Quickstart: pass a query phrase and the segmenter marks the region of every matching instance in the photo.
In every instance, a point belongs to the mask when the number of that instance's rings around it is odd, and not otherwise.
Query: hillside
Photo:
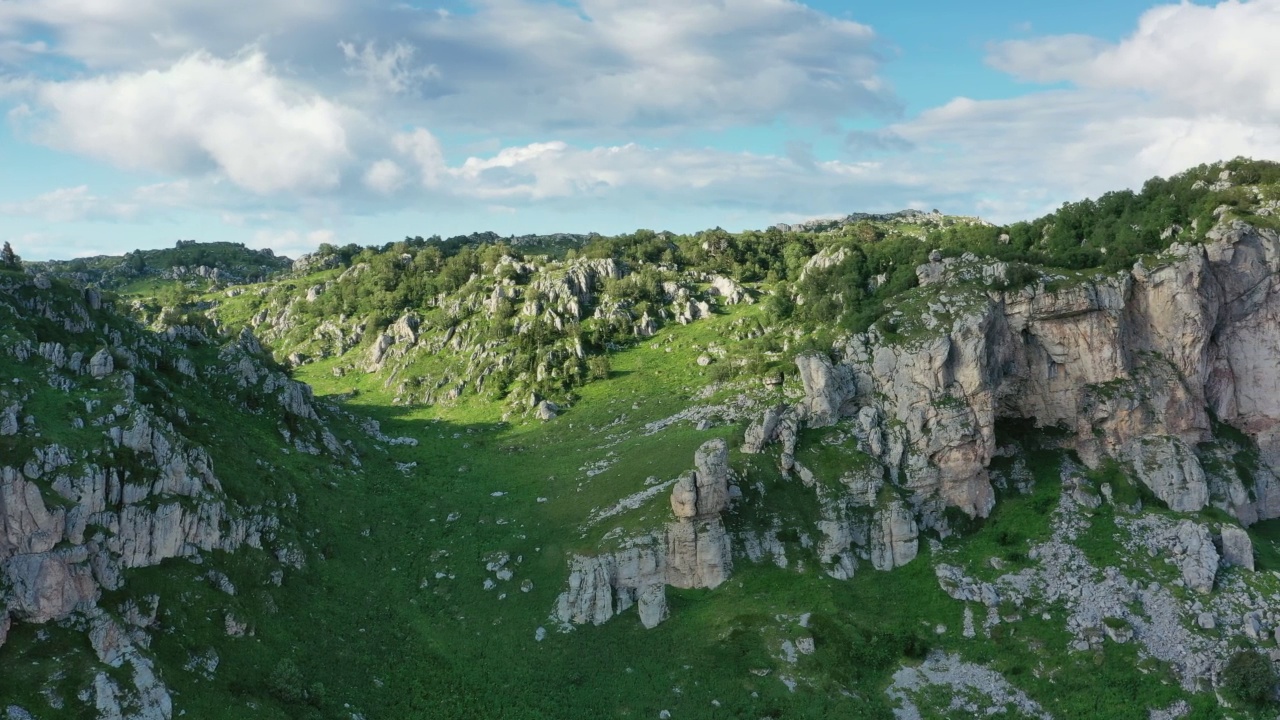
[[[242,244],[226,242],[205,243],[179,240],[174,248],[135,251],[121,256],[96,256],[63,261],[32,263],[34,269],[66,276],[79,282],[110,290],[142,292],[153,291],[159,287],[158,281],[176,281],[187,287],[206,287],[260,281],[291,267],[291,260],[275,256],[271,250],[250,250]]]
[[[1274,717],[1280,590],[1280,235],[1280,164],[1235,159],[1007,226],[935,213],[863,214],[760,231],[592,236],[416,238],[373,248],[333,248],[210,284],[181,274],[119,275],[113,260],[0,271],[0,362],[12,380],[0,387],[0,698],[10,717],[208,718],[917,717]]]

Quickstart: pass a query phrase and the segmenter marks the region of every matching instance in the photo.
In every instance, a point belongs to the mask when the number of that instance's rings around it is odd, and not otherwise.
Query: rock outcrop
[[[770,408],[748,429],[742,450],[754,453],[783,438],[784,418],[814,429],[852,418],[855,431],[849,440],[883,467],[889,481],[906,492],[907,506],[923,528],[944,527],[944,509],[954,507],[975,518],[989,515],[995,500],[987,469],[996,451],[995,426],[999,419],[1067,432],[1063,442],[1092,467],[1112,458],[1131,465],[1140,481],[1173,510],[1191,512],[1216,504],[1246,523],[1280,516],[1276,476],[1280,459],[1280,274],[1280,235],[1234,221],[1219,225],[1199,245],[1175,244],[1155,258],[1143,259],[1129,271],[1039,282],[1008,290],[1008,267],[973,257],[938,261],[920,270],[930,281],[911,296],[909,310],[894,310],[868,332],[848,338],[833,349],[836,361],[811,353],[795,358],[806,395],[794,407]],[[1258,448],[1262,463],[1248,484],[1225,470],[1208,473],[1200,458],[1200,445],[1214,436],[1210,415],[1242,431]],[[784,470],[793,463],[794,440],[782,452]],[[837,259],[824,256],[811,262],[814,269]]]
[[[1239,527],[1227,525],[1221,528],[1222,561],[1228,565],[1244,568],[1251,571],[1255,569],[1253,545],[1247,532]]]
[[[114,370],[114,359],[108,350],[104,348],[97,351],[91,358],[89,362],[89,372],[92,377],[97,378],[103,378],[111,374]]]
[[[1219,555],[1214,545],[1209,530],[1204,526],[1185,519],[1178,525],[1170,543],[1170,548],[1183,580],[1188,587],[1203,595],[1212,592],[1219,564]]]
[[[1180,438],[1167,437],[1137,438],[1126,445],[1125,455],[1130,462],[1138,479],[1172,510],[1180,512],[1197,512],[1208,506],[1209,494],[1205,474],[1194,452]]]
[[[552,616],[561,624],[600,624],[635,605],[643,626],[651,629],[668,616],[665,586],[684,588],[715,588],[729,578],[733,568],[731,541],[720,515],[729,507],[730,491],[726,441],[718,439],[703,444],[695,453],[695,470],[681,476],[675,483],[669,499],[675,520],[667,525],[663,532],[629,538],[618,551],[596,556],[573,555],[570,560],[570,573],[566,588],[559,597]]]
[[[895,499],[884,509],[876,512],[871,539],[871,562],[877,570],[888,570],[905,565],[916,557],[918,550],[918,527],[908,507],[900,501]]]

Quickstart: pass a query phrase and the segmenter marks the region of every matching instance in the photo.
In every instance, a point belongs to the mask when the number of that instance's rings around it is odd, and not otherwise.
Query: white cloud
[[[396,95],[418,90],[425,81],[440,77],[440,71],[436,65],[415,66],[414,61],[415,47],[404,42],[397,43],[384,52],[379,53],[375,43],[369,42],[359,49],[352,43],[344,41],[338,44],[348,64],[347,74],[362,78],[376,91]]]
[[[1148,177],[1169,175],[1196,165],[1242,155],[1263,158],[1280,157],[1280,128],[1273,120],[1280,111],[1280,64],[1269,61],[1269,38],[1280,34],[1280,0],[1224,1],[1210,7],[1187,3],[1159,6],[1142,15],[1133,34],[1114,44],[1086,36],[1050,36],[993,45],[988,62],[1026,81],[1069,84],[1066,89],[1032,92],[1013,99],[982,101],[959,98],[867,137],[852,138],[865,147],[877,141],[898,141],[910,149],[887,161],[904,182],[917,182],[935,197],[957,199],[996,219],[1011,220],[1040,214],[1066,201],[1125,187],[1137,188]]]
[[[419,169],[422,184],[428,188],[434,188],[438,186],[441,176],[446,169],[443,151],[438,139],[426,128],[417,128],[411,132],[397,134],[393,139],[392,143],[396,150],[409,158]]]
[[[364,182],[367,187],[380,194],[390,194],[403,186],[406,180],[405,172],[395,161],[388,159],[381,159],[371,165],[364,175]]]
[[[1223,1],[1211,6],[1186,3],[1158,6],[1143,14],[1134,33],[1118,43],[1112,45],[1089,37],[1061,36],[1006,43],[992,48],[991,64],[1022,78],[1041,82],[1068,81],[1084,88],[1132,90],[1150,94],[1183,111],[1271,121],[1280,110],[1280,71],[1275,60],[1274,41],[1280,31],[1280,0]]]
[[[322,190],[337,186],[342,168],[350,160],[346,124],[354,121],[354,113],[312,92],[293,87],[274,74],[262,53],[254,51],[227,61],[202,52],[189,55],[167,69],[113,74],[88,79],[41,83],[35,91],[35,137],[47,144],[111,162],[122,168],[177,174],[195,174],[216,169],[237,185],[255,193]]]
[[[537,0],[474,0],[466,13],[444,13],[403,4],[372,5],[354,0],[226,0],[213,12],[203,0],[11,0],[0,3],[0,43],[10,43],[12,54],[38,54],[65,57],[97,70],[160,69],[196,51],[225,57],[248,45],[259,47],[328,95],[359,95],[371,85],[382,89],[382,113],[418,118],[427,110],[436,129],[473,129],[478,121],[491,130],[541,132],[571,128],[589,132],[625,127],[637,130],[701,129],[770,122],[780,115],[831,125],[845,117],[896,113],[900,104],[878,74],[885,50],[876,34],[866,25],[834,17],[791,0],[579,0],[575,3],[550,3]],[[354,76],[360,87],[340,81]]]
[[[430,104],[444,121],[474,119],[479,112],[502,110],[489,121],[500,126],[555,128],[711,128],[768,122],[781,115],[807,122],[830,123],[842,117],[896,112],[897,100],[878,74],[881,58],[880,40],[868,26],[829,16],[799,3],[782,0],[658,0],[641,4],[622,0],[583,0],[571,6],[515,0],[488,0],[470,15],[436,18],[421,25],[425,57],[440,67],[444,81],[441,95]]]
[[[37,217],[53,223],[70,222],[85,220],[131,220],[138,216],[139,206],[132,203],[113,202],[92,194],[88,186],[80,185],[51,191],[25,201],[0,203],[0,215]]]
[[[9,57],[38,54],[72,58],[94,71],[72,80],[0,80],[0,94],[27,103],[12,121],[49,144],[120,165],[189,180],[114,200],[65,198],[19,203],[26,214],[103,216],[106,207],[214,207],[253,228],[275,225],[281,213],[302,213],[302,226],[331,225],[345,213],[374,214],[423,206],[459,214],[547,208],[633,216],[652,208],[656,223],[714,208],[728,217],[797,216],[922,205],[1010,220],[1038,214],[1062,203],[1235,154],[1280,157],[1280,65],[1269,58],[1269,39],[1280,34],[1280,0],[1163,5],[1141,16],[1132,35],[1114,43],[1081,35],[1028,38],[991,47],[989,63],[1025,81],[1060,85],[1003,101],[960,98],[884,128],[849,133],[845,158],[820,157],[811,132],[864,114],[894,114],[898,102],[880,77],[882,42],[871,29],[788,0],[584,0],[550,3],[533,0],[478,0],[464,14],[366,5],[350,0],[256,0],[261,23],[237,0],[213,13],[197,0],[13,0],[0,3],[0,47]],[[786,127],[794,133],[780,155],[682,147],[683,134],[733,126]],[[306,232],[269,230],[262,239],[299,247],[314,241]]]

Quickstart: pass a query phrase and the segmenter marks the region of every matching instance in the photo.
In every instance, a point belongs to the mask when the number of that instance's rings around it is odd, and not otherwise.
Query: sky
[[[866,2],[766,0],[468,0],[378,2],[343,0],[0,0],[0,237],[26,259],[57,259],[171,246],[179,239],[240,242],[295,257],[326,243],[384,244],[409,236],[502,233],[739,230],[853,212],[932,208],[1003,223],[1040,216],[1062,204],[1238,155],[1280,161],[1280,66],[1271,50],[1280,31],[1280,0],[1162,3],[1121,0],[1032,3],[1011,0]]]

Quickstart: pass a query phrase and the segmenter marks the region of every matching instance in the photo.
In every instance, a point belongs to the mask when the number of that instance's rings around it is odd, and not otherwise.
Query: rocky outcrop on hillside
[[[910,510],[923,528],[945,528],[944,510],[951,506],[974,518],[988,516],[996,500],[987,470],[996,451],[996,422],[1004,420],[1063,431],[1063,442],[1093,467],[1112,457],[1131,466],[1139,480],[1173,510],[1196,511],[1213,504],[1247,522],[1280,516],[1276,473],[1280,466],[1280,359],[1280,239],[1275,232],[1232,221],[1211,230],[1204,244],[1178,244],[1122,273],[1045,277],[1021,289],[1003,289],[1008,269],[972,256],[944,261],[939,257],[917,272],[929,282],[870,331],[838,343],[831,357],[809,354],[795,360],[806,395],[798,405],[770,410],[748,430],[743,450],[756,453],[770,442],[781,441],[784,470],[793,462],[794,430],[780,427],[787,416],[812,429],[846,421],[856,428],[850,442],[881,466],[890,483],[906,492]],[[1201,455],[1215,437],[1211,416],[1240,430],[1257,446],[1261,460],[1248,479],[1232,463],[1213,463],[1212,473]]]
[[[731,472],[727,462],[727,442],[713,439],[702,445],[695,454],[695,470],[682,475],[675,483],[670,496],[670,503],[675,520],[667,525],[665,530],[627,539],[618,551],[596,556],[575,555],[570,558],[570,573],[566,588],[558,598],[552,617],[562,625],[601,624],[635,605],[643,625],[651,629],[667,617],[666,585],[681,588],[716,588],[731,576],[733,566],[731,542],[721,516],[729,507]]]
[[[204,396],[214,387],[222,387],[220,402],[242,400],[241,412],[272,412],[290,420],[282,431],[295,449],[332,454],[337,461],[352,459],[322,423],[311,401],[310,388],[272,368],[253,334],[243,333],[221,350],[221,364],[196,364],[188,354],[189,333],[152,335],[105,310],[95,293],[67,293],[52,284],[8,279],[0,287],[0,305],[20,321],[0,334],[0,358],[18,377],[0,391],[0,542],[0,645],[15,624],[69,623],[86,629],[99,662],[112,667],[131,667],[132,685],[119,683],[118,674],[98,672],[85,695],[101,717],[164,719],[174,714],[170,695],[146,651],[145,627],[136,627],[137,641],[98,607],[105,594],[127,589],[130,571],[185,557],[201,562],[210,551],[234,552],[246,547],[261,550],[275,544],[280,520],[269,507],[243,507],[226,495],[209,451],[190,439],[191,420],[186,409],[168,401],[183,384]],[[28,313],[64,328],[60,341],[44,340],[39,323],[25,323]],[[74,407],[70,418],[49,411],[25,416],[24,407]]]

